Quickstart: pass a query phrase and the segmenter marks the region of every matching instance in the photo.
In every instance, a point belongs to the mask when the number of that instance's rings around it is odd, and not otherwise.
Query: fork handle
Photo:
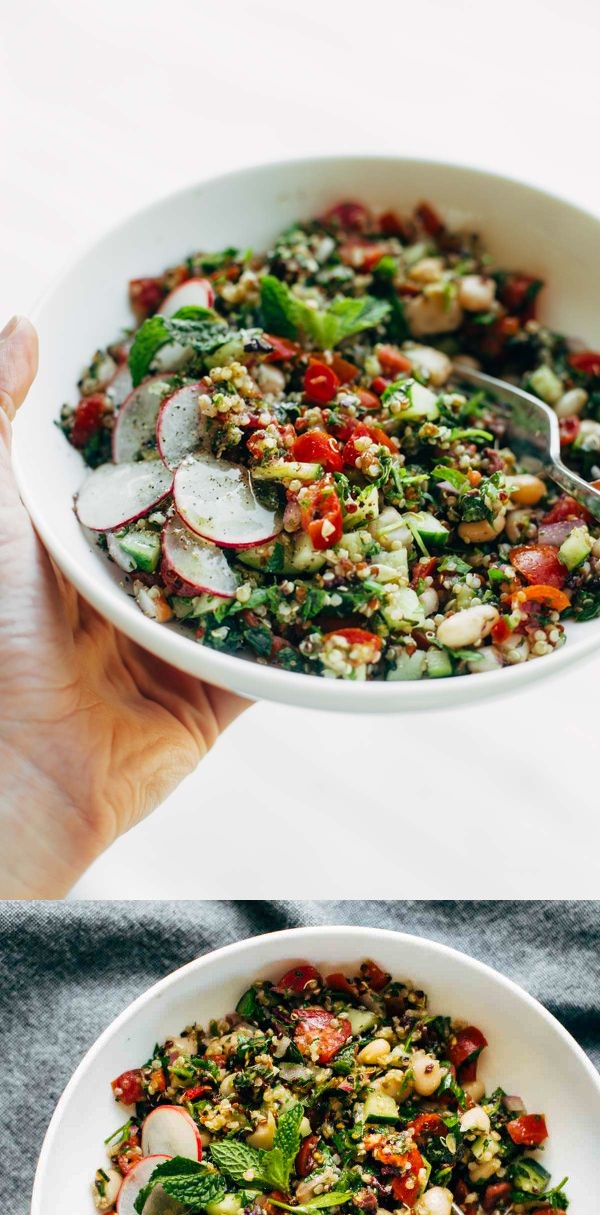
[[[596,519],[600,519],[600,495],[584,479],[565,465],[558,459],[554,459],[548,467],[548,472],[551,477],[561,488],[583,503],[589,511]]]

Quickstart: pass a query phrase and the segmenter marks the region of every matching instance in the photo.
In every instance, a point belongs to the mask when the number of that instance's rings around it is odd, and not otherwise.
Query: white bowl
[[[469,223],[479,231],[499,264],[535,273],[549,282],[543,297],[543,320],[594,345],[600,341],[600,320],[596,286],[600,276],[600,222],[566,201],[509,179],[458,166],[419,161],[363,156],[278,163],[236,172],[171,195],[121,224],[81,257],[48,292],[33,315],[41,338],[41,371],[15,426],[14,454],[21,492],[41,537],[59,566],[85,598],[129,637],[178,668],[244,695],[302,706],[361,712],[379,712],[439,708],[502,694],[559,671],[590,653],[600,640],[600,626],[595,622],[570,627],[566,647],[547,658],[472,677],[389,683],[350,683],[283,671],[204,648],[175,626],[160,626],[146,618],[118,584],[120,575],[86,538],[72,511],[72,498],[85,476],[82,460],[53,424],[64,401],[74,402],[81,367],[96,348],[118,337],[120,327],[132,323],[125,292],[128,278],[159,272],[196,248],[218,249],[231,244],[262,250],[292,220],[317,214],[337,199],[355,196],[376,207],[395,206],[405,212],[425,197],[440,207],[451,223]]]
[[[508,979],[488,967],[439,943],[395,932],[369,928],[325,927],[297,929],[261,936],[222,948],[192,962],[152,986],[114,1021],[85,1056],[60,1099],[45,1138],[35,1178],[31,1215],[64,1215],[65,1211],[92,1215],[91,1180],[104,1158],[103,1140],[123,1122],[111,1094],[110,1080],[148,1057],[154,1045],[194,1021],[204,1024],[230,1011],[253,978],[275,978],[298,961],[309,960],[326,973],[339,968],[350,971],[366,957],[371,957],[398,978],[408,978],[428,993],[433,1012],[463,1018],[481,1028],[489,1042],[479,1072],[490,1090],[499,1084],[508,1092],[520,1095],[530,1112],[545,1112],[550,1134],[543,1161],[557,1183],[568,1173],[573,1215],[597,1215],[596,1155],[600,1122],[600,1076],[572,1037],[537,1001]]]

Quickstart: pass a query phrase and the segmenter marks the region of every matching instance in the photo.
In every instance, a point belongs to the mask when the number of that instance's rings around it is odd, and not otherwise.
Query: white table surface
[[[0,320],[26,308],[75,249],[154,196],[242,163],[321,152],[382,151],[460,160],[518,176],[600,210],[597,146],[599,21],[594,0],[505,0],[501,7],[464,0],[370,0],[216,2],[147,0],[21,0],[0,4]],[[258,705],[233,727],[198,770],[152,817],[111,848],[76,885],[75,897],[98,897],[592,897],[598,893],[598,717],[599,657],[534,690],[482,706],[436,715],[381,719],[353,718]]]

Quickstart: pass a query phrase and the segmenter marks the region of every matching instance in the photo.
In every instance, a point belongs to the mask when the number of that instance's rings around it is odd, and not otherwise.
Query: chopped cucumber
[[[378,571],[377,574],[372,574],[373,580],[382,583],[394,582],[407,587],[409,582],[408,561],[408,551],[403,547],[389,552],[382,550],[371,558]]]
[[[594,544],[594,540],[590,535],[586,525],[581,525],[573,529],[558,550],[558,558],[570,571],[574,570],[586,560]]]
[[[381,612],[386,622],[391,629],[401,628],[403,624],[409,626],[414,623],[422,624],[425,619],[424,609],[415,591],[409,587],[401,587],[387,592],[385,601],[382,605]],[[404,631],[409,631],[408,626]]]
[[[547,1188],[551,1178],[550,1173],[534,1159],[526,1157],[516,1161],[512,1168],[512,1176],[514,1188],[534,1195],[542,1195]]]
[[[369,530],[374,539],[386,550],[390,550],[398,545],[411,546],[413,539],[412,534],[406,524],[400,512],[393,507],[385,507],[381,513],[369,526]]]
[[[543,365],[532,372],[529,378],[529,385],[533,392],[545,402],[550,405],[555,405],[563,394],[563,386],[561,380],[550,367]]]
[[[242,1199],[236,1194],[229,1193],[224,1195],[221,1199],[208,1203],[205,1208],[208,1215],[238,1215],[242,1208]]]
[[[489,1135],[484,1133],[478,1136],[471,1144],[471,1149],[476,1159],[481,1159],[483,1155],[490,1147],[493,1143],[490,1139]]]
[[[223,604],[223,599],[206,593],[195,597],[174,596],[170,601],[175,615],[178,619],[198,618],[205,614],[210,613]]]
[[[135,529],[123,534],[115,533],[115,537],[123,551],[134,560],[138,569],[151,573],[157,568],[161,552],[160,534],[147,530]]]
[[[360,527],[366,523],[377,518],[379,514],[379,495],[377,487],[369,484],[355,499],[348,499],[344,504],[344,529],[351,530]]]
[[[381,1124],[394,1124],[398,1119],[398,1107],[393,1098],[379,1091],[372,1089],[368,1094],[365,1101],[364,1110],[364,1116],[365,1122],[369,1122]]]
[[[447,544],[449,537],[449,530],[442,522],[426,511],[406,513],[402,518],[410,529],[417,532],[425,544],[431,544],[441,546]]]
[[[427,655],[425,651],[416,650],[410,655],[404,650],[397,658],[395,667],[390,670],[387,675],[387,681],[413,680],[422,678],[425,672],[425,664]]]
[[[374,1012],[361,1009],[351,1008],[344,1010],[343,1015],[350,1023],[353,1036],[358,1036],[370,1029],[375,1025],[377,1019]]]
[[[452,663],[448,653],[444,651],[433,648],[426,652],[426,660],[427,674],[432,678],[451,676],[453,672]]]
[[[251,473],[253,480],[280,481],[286,481],[299,480],[303,483],[311,483],[323,476],[323,467],[317,463],[293,461],[288,461],[277,459],[251,469]]]
[[[279,538],[265,544],[242,550],[237,553],[236,559],[244,565],[252,569],[286,575],[312,573],[318,571],[326,563],[324,554],[314,549],[309,536],[304,533],[298,533],[292,538]],[[269,564],[275,558],[277,545],[281,553],[281,559],[274,563],[278,568],[271,568]]]
[[[437,394],[415,380],[407,388],[409,403],[398,416],[403,421],[435,421],[439,416],[439,410]]]

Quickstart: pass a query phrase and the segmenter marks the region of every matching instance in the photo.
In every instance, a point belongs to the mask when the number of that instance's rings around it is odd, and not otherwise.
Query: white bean
[[[448,379],[452,371],[452,362],[446,354],[432,347],[421,345],[416,345],[404,351],[417,371],[427,374],[429,383],[435,386],[442,386]]]
[[[484,312],[491,308],[495,299],[496,285],[493,279],[479,275],[466,275],[460,279],[458,297],[460,305],[467,311]]]
[[[425,611],[426,616],[429,617],[436,613],[439,605],[439,595],[433,587],[428,587],[419,595],[419,599]]]
[[[583,388],[573,388],[564,393],[555,405],[555,411],[558,417],[562,418],[576,414],[580,414],[588,399],[588,394]]]
[[[431,1096],[437,1089],[445,1073],[436,1057],[419,1051],[412,1056],[411,1064],[414,1075],[414,1089],[420,1096]]]
[[[494,624],[499,618],[499,613],[496,608],[488,604],[479,604],[455,613],[441,622],[437,630],[437,638],[441,644],[452,649],[459,649],[471,646],[484,639],[490,632]]]
[[[419,260],[409,271],[410,278],[417,282],[428,283],[434,282],[441,278],[444,268],[442,259],[438,257],[426,257]]]
[[[391,1049],[390,1043],[384,1039],[374,1039],[363,1047],[359,1052],[357,1056],[357,1062],[367,1065],[374,1065],[379,1063],[390,1053]]]
[[[427,1191],[420,1199],[415,1208],[415,1215],[451,1215],[453,1197],[451,1192],[444,1188],[436,1186]]]
[[[508,512],[506,520],[506,534],[509,540],[513,543],[523,538],[527,533],[531,519],[531,511],[526,509],[516,509]]]
[[[507,485],[512,501],[521,506],[535,506],[546,493],[546,485],[539,477],[529,474],[520,474],[507,477]]]
[[[101,1171],[106,1175],[104,1176],[96,1175],[103,1192],[101,1193],[95,1184],[93,1190],[95,1204],[98,1210],[103,1212],[111,1210],[114,1206],[123,1179],[122,1176],[116,1169],[109,1168]]]
[[[405,1099],[412,1093],[414,1086],[412,1077],[400,1069],[390,1069],[382,1076],[375,1081],[374,1087],[378,1090],[393,1098],[397,1102],[401,1102]]]
[[[461,523],[458,528],[458,532],[461,538],[468,543],[483,543],[493,539],[503,530],[505,523],[505,515],[502,510],[491,522],[485,519]]]
[[[418,337],[434,334],[449,332],[456,330],[462,322],[463,316],[462,309],[456,297],[447,302],[442,292],[433,294],[421,295],[407,300],[405,306],[406,317],[412,336]]]
[[[491,1128],[490,1118],[483,1108],[479,1105],[475,1105],[461,1116],[460,1123],[460,1129],[463,1134],[474,1131],[486,1134],[488,1134]]]

